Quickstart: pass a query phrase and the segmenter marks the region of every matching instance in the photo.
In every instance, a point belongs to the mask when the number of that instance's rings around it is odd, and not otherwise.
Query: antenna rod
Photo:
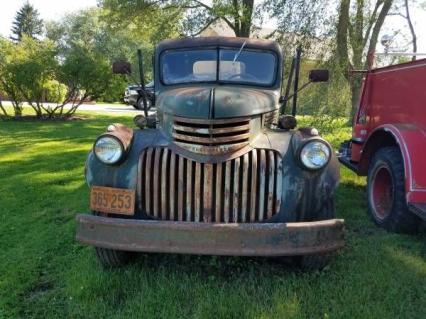
[[[144,91],[145,89],[145,83],[144,76],[143,61],[141,48],[137,50],[138,60],[139,68],[140,78],[141,86]]]

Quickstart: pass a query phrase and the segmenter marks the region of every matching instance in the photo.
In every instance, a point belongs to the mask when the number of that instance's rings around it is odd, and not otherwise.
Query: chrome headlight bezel
[[[322,169],[327,166],[331,159],[332,155],[332,149],[330,145],[325,141],[317,138],[312,138],[314,139],[309,139],[305,141],[299,146],[297,157],[299,162],[304,169],[311,171],[317,171]],[[312,151],[315,147],[320,149],[325,154],[327,158],[319,164],[315,164],[311,159],[310,161],[308,155],[310,150],[312,153]]]
[[[124,157],[125,153],[125,149],[123,144],[118,138],[113,135],[109,134],[103,134],[96,139],[93,145],[93,153],[95,154],[96,158],[100,160],[103,163],[109,165],[114,165],[120,163]],[[100,155],[97,151],[97,147],[98,145],[102,140],[106,140],[113,141],[113,143],[116,143],[117,149],[116,149],[118,153],[110,160],[107,160]]]

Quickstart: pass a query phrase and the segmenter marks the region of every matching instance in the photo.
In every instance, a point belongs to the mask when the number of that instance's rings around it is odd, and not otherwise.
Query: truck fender
[[[360,171],[362,175],[366,175],[368,171],[368,165],[376,150],[380,147],[395,145],[399,147],[403,158],[405,174],[405,187],[407,192],[418,191],[426,191],[426,172],[423,171],[422,163],[424,162],[424,148],[426,145],[426,136],[424,131],[412,124],[399,123],[397,124],[386,124],[378,127],[371,133],[363,148],[360,164]]]

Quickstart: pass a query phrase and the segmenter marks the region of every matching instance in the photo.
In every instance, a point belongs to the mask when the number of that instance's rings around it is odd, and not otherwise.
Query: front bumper
[[[76,216],[77,224],[76,240],[82,243],[104,248],[128,251],[174,253],[214,255],[267,256],[291,256],[324,253],[334,251],[344,246],[344,221],[339,219],[311,222],[285,223],[262,223],[228,224],[160,221],[112,218],[83,214]]]

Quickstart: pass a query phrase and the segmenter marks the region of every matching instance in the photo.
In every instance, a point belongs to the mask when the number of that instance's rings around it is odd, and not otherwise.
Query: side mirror
[[[329,70],[325,69],[314,69],[309,72],[309,78],[310,82],[328,82],[329,78]]]
[[[125,61],[114,61],[112,65],[112,72],[115,74],[131,74],[131,65],[129,62]]]

